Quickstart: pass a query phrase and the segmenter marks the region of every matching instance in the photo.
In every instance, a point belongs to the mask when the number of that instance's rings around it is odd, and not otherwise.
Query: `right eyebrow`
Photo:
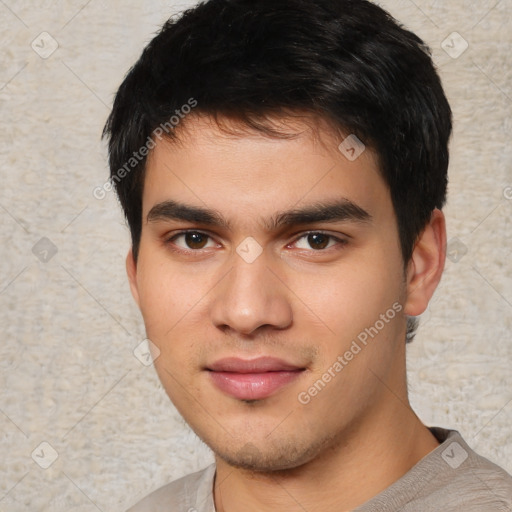
[[[146,222],[156,222],[162,220],[179,220],[194,223],[223,227],[229,230],[229,222],[216,211],[200,207],[182,204],[171,200],[167,200],[154,205],[149,212],[146,218]]]

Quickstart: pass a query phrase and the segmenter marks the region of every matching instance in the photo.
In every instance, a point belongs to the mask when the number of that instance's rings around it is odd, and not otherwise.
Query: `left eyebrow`
[[[372,217],[368,212],[350,200],[344,198],[334,202],[313,204],[303,208],[282,212],[271,218],[269,222],[266,222],[267,228],[271,230],[276,230],[282,227],[288,227],[294,225],[298,225],[311,224],[325,222],[346,222],[371,223]]]

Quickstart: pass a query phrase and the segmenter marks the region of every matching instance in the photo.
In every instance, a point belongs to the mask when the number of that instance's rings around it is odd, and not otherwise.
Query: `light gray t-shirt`
[[[475,453],[465,442],[457,431],[431,427],[431,431],[441,444],[421,460],[402,477],[392,485],[353,511],[355,512],[512,512],[512,477],[501,468]],[[200,471],[188,475],[157,490],[126,512],[215,512],[213,497],[213,485],[215,474],[215,463]]]

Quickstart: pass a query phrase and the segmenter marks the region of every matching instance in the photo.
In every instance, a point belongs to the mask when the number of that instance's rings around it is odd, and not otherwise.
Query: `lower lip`
[[[267,398],[289,383],[298,378],[302,370],[294,371],[278,371],[259,373],[246,373],[220,372],[210,371],[209,374],[215,385],[223,392],[235,398],[243,400],[257,400]]]

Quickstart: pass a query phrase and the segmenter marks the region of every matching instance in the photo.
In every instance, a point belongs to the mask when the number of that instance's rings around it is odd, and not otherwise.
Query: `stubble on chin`
[[[335,442],[334,436],[322,436],[310,441],[306,439],[275,439],[271,440],[269,435],[268,439],[263,439],[259,445],[254,442],[248,441],[238,450],[222,449],[210,446],[216,456],[232,467],[255,473],[272,473],[276,475],[294,470],[318,457],[321,453],[331,448]]]

